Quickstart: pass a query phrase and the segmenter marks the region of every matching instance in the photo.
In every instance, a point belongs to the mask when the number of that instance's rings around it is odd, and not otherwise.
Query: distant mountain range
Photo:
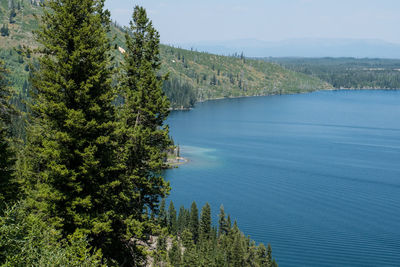
[[[179,44],[180,47],[189,49],[192,48],[201,51],[225,55],[229,55],[243,52],[245,56],[250,57],[344,57],[367,58],[400,58],[400,44],[395,44],[380,40],[370,39],[320,39],[307,38],[303,39],[291,39],[271,42],[252,39],[245,39],[226,41],[213,41]]]

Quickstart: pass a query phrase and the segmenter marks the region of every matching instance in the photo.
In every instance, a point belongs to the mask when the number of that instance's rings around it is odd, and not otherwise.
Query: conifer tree
[[[9,36],[9,29],[7,24],[3,24],[3,25],[0,30],[1,37],[2,36]]]
[[[119,158],[122,163],[123,170],[122,177],[128,183],[128,187],[132,194],[129,198],[131,204],[130,208],[137,216],[132,218],[142,223],[147,224],[146,216],[140,216],[148,211],[157,212],[159,200],[169,193],[169,185],[163,178],[161,174],[167,149],[171,143],[168,132],[168,127],[163,124],[169,113],[169,103],[162,91],[162,78],[158,77],[160,66],[159,35],[152,25],[152,22],[148,19],[144,8],[135,6],[131,23],[126,35],[126,51],[124,55],[125,62],[122,69],[121,78],[120,95],[125,99],[120,114],[119,129],[117,133],[120,144]]]
[[[199,219],[198,210],[197,206],[195,202],[192,202],[191,206],[190,215],[190,219],[189,228],[191,232],[193,235],[194,242],[197,243],[198,239],[199,231]]]
[[[159,215],[158,220],[161,227],[166,227],[167,225],[167,214],[165,208],[166,210],[166,202],[165,198],[163,198],[160,205],[159,211]]]
[[[1,213],[6,203],[9,203],[17,198],[17,187],[13,177],[14,155],[10,147],[8,139],[10,133],[11,117],[12,109],[9,103],[10,93],[9,88],[7,84],[6,77],[6,71],[4,67],[3,68],[4,63],[0,60],[0,213]]]
[[[229,213],[227,219],[226,223],[228,231],[230,231],[232,226],[231,223],[231,219]]]
[[[203,207],[201,213],[200,221],[199,226],[199,231],[200,239],[205,240],[210,238],[211,232],[211,208],[208,202]]]
[[[118,144],[114,135],[116,129],[114,100],[116,91],[111,87],[110,44],[107,35],[110,23],[109,12],[104,10],[104,0],[48,0],[41,25],[36,34],[40,46],[39,67],[33,71],[32,118],[28,133],[27,158],[29,168],[25,176],[31,205],[46,215],[50,223],[61,229],[64,237],[72,235],[87,235],[94,247],[101,248],[105,256],[120,263],[126,262],[135,263],[135,255],[129,241],[135,226],[131,219],[133,211],[129,209],[130,199],[126,192],[130,190],[129,184],[120,178],[121,168],[117,161]]]
[[[236,267],[240,267],[243,266],[244,253],[243,250],[241,235],[240,231],[239,233],[235,234],[234,243],[233,241],[232,250],[232,266]]]
[[[169,256],[172,266],[177,267],[181,266],[182,257],[181,252],[181,250],[177,241],[175,240],[174,240],[171,248],[169,252]]]
[[[264,244],[261,243],[258,248],[257,251],[257,260],[260,267],[268,267],[270,263],[267,258],[267,249],[266,249]]]
[[[178,234],[182,233],[184,229],[186,224],[185,217],[185,209],[183,205],[182,205],[179,210],[179,212],[177,220],[177,232]]]
[[[177,217],[176,210],[172,201],[171,201],[169,206],[168,213],[168,226],[169,232],[175,235],[177,230]]]
[[[218,233],[219,237],[220,235],[228,233],[227,224],[226,218],[224,210],[224,206],[222,204],[220,207],[219,222],[219,226]]]

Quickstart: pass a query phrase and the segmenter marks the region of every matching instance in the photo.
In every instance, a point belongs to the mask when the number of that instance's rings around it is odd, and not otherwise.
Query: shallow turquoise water
[[[400,91],[324,91],[307,94],[220,100],[198,104],[194,110],[173,112],[168,121],[174,140],[181,145],[181,155],[190,159],[190,163],[165,173],[173,188],[170,197],[176,206],[184,205],[188,208],[194,199],[200,207],[207,201],[211,204],[215,221],[221,204],[225,206],[225,211],[238,220],[239,228],[258,242],[271,243],[274,255],[281,267],[292,266],[400,266]]]

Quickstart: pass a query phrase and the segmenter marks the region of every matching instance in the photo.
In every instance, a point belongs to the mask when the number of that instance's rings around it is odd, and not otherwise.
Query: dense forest
[[[165,200],[171,188],[162,176],[166,155],[173,143],[169,136],[168,126],[164,124],[171,106],[163,88],[173,94],[172,85],[191,90],[190,84],[173,79],[164,84],[169,75],[161,75],[162,61],[160,55],[159,35],[142,7],[134,7],[131,26],[124,33],[124,53],[120,54],[117,64],[113,57],[115,50],[109,11],[104,10],[104,0],[50,0],[41,12],[41,20],[33,35],[36,46],[28,46],[23,41],[17,50],[9,49],[1,55],[17,59],[19,65],[28,65],[22,70],[29,74],[28,80],[18,79],[21,68],[9,68],[11,63],[0,63],[0,265],[5,266],[242,266],[278,266],[272,257],[271,246],[257,245],[241,233],[236,222],[232,224],[221,206],[218,226],[213,226],[210,206],[206,204],[199,213],[194,202],[189,211],[181,206],[178,216],[172,202],[166,211]],[[40,1],[11,1],[7,2],[10,18],[8,29],[12,29],[18,18],[17,13],[27,7],[38,9]],[[12,86],[22,81],[22,90],[13,90]]]
[[[212,226],[211,219],[211,210],[210,206],[207,202],[201,210],[200,215],[195,201],[188,210],[183,205],[179,209],[179,213],[175,208],[173,202],[170,202],[168,210],[165,210],[165,199],[161,203],[159,222],[161,226],[165,227],[172,238],[167,235],[161,235],[153,242],[157,242],[158,248],[155,252],[154,261],[160,265],[168,259],[173,266],[238,266],[269,266],[274,267],[278,266],[272,256],[272,252],[270,244],[267,248],[262,244],[257,246],[250,238],[246,237],[240,231],[235,220],[232,225],[230,215],[226,216],[223,205],[221,205],[218,217],[218,222],[217,226]]]
[[[277,63],[286,68],[294,71],[317,77],[330,84],[335,88],[340,89],[344,88],[355,89],[400,89],[400,59],[372,59],[366,58],[362,59],[350,58],[267,58],[266,61]]]

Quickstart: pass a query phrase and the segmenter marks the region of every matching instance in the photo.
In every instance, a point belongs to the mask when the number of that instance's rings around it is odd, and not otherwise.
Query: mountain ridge
[[[202,51],[226,55],[243,52],[246,56],[253,57],[344,57],[367,58],[400,58],[400,44],[393,43],[377,39],[362,39],[340,38],[294,38],[278,41],[266,41],[255,39],[240,39],[225,41],[208,41],[178,44],[184,48],[193,48]]]

